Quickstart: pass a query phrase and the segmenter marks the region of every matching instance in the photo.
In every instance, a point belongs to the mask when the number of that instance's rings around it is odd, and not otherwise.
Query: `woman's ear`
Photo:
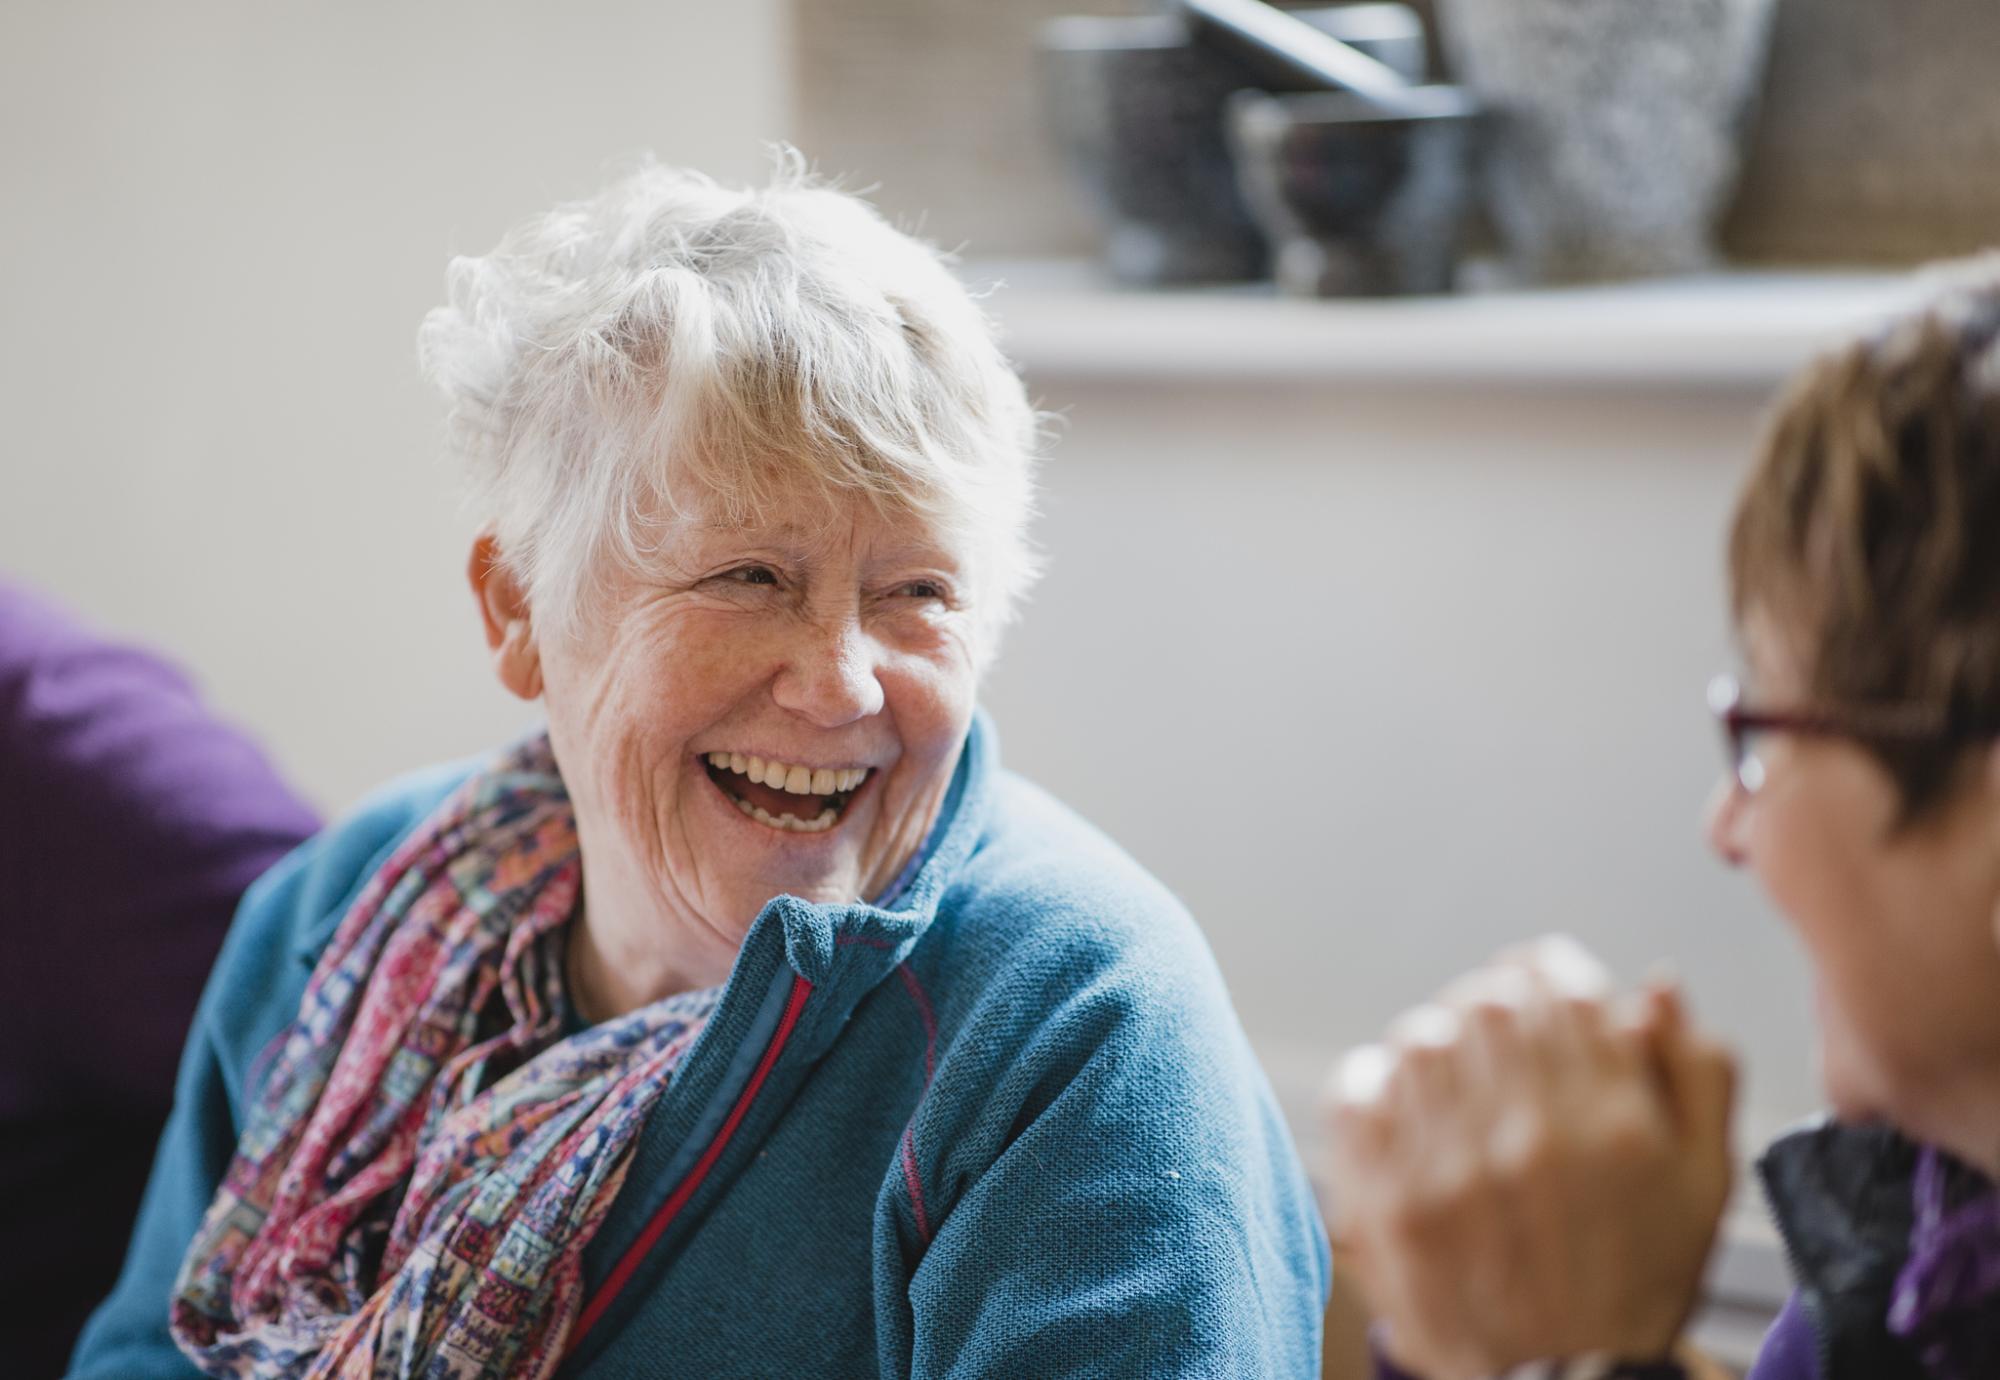
[[[474,538],[466,574],[479,608],[497,676],[509,691],[524,700],[536,700],[543,691],[542,673],[527,594],[502,557],[496,536],[488,530]]]

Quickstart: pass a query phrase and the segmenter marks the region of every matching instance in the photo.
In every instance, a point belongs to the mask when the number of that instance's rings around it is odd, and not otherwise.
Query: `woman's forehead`
[[[762,511],[736,515],[717,513],[690,514],[678,535],[679,541],[704,550],[737,547],[785,552],[804,558],[854,552],[886,557],[916,555],[948,559],[957,557],[959,544],[951,531],[919,512],[883,510],[861,499],[769,507]]]

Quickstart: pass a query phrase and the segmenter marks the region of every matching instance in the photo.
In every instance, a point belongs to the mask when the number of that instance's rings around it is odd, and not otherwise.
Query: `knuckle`
[[[1412,1076],[1423,1076],[1435,1074],[1450,1064],[1450,1053],[1448,1047],[1435,1043],[1413,1043],[1401,1050],[1400,1071]]]
[[[1498,994],[1489,992],[1480,994],[1468,1000],[1462,1007],[1463,1016],[1468,1025],[1484,1034],[1491,1035],[1511,1031],[1518,1023],[1518,1007]]]
[[[1325,1109],[1324,1122],[1336,1149],[1348,1150],[1354,1147],[1373,1144],[1380,1140],[1392,1123],[1378,1104],[1336,1100]]]
[[[1366,1044],[1351,1049],[1338,1059],[1328,1072],[1321,1088],[1322,1105],[1368,1104],[1379,1099],[1394,1055],[1380,1044]]]
[[[1448,1061],[1443,1051],[1431,1047],[1416,1046],[1400,1051],[1385,1081],[1386,1102],[1393,1104],[1410,1099],[1434,1085]]]
[[[1609,1013],[1607,1005],[1600,997],[1567,991],[1556,998],[1558,1009],[1567,1020],[1593,1033],[1601,1033],[1609,1023]]]
[[[1461,1020],[1455,1006],[1439,1003],[1427,1003],[1403,1013],[1393,1024],[1390,1038],[1395,1048],[1408,1054],[1417,1054],[1454,1045],[1460,1036]]]

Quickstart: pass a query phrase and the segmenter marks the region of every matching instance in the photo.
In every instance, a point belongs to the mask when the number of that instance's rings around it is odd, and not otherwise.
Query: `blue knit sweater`
[[[716,1013],[651,1115],[626,1183],[584,1259],[587,1296],[564,1376],[1313,1377],[1330,1263],[1311,1197],[1266,1082],[1249,1052],[1207,948],[1183,908],[1125,854],[1045,794],[998,768],[993,730],[976,721],[926,858],[887,908],[774,899],[752,925]],[[80,1340],[71,1374],[125,1380],[196,1375],[165,1331],[171,1281],[237,1139],[258,1055],[295,1014],[312,963],[365,880],[467,772],[463,765],[409,777],[297,851],[248,893],[204,996],[123,1276]]]

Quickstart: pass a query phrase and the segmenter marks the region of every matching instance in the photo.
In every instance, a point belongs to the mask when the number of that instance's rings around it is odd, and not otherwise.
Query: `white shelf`
[[[976,289],[992,285],[988,305],[1000,323],[1008,351],[1034,384],[1419,383],[1552,384],[1768,389],[1821,348],[1916,296],[1923,284],[1917,273],[1735,273],[1604,287],[1479,293],[1433,298],[1315,301],[1278,298],[1267,287],[1138,292],[1107,285],[1082,264],[973,262],[963,275]]]

